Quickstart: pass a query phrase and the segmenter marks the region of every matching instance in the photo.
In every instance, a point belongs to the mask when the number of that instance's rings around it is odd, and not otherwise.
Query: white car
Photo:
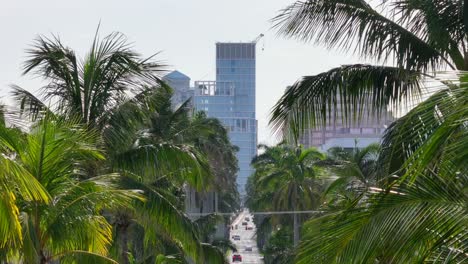
[[[245,249],[245,251],[251,252],[252,250],[252,246],[246,246]]]

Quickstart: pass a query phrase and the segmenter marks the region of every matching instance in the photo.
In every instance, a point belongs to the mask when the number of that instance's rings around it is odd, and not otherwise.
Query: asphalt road
[[[234,229],[231,228],[230,233],[230,239],[236,246],[238,250],[238,254],[242,255],[242,262],[234,262],[236,263],[240,263],[259,264],[264,263],[262,259],[256,244],[256,235],[255,237],[256,228],[252,220],[252,216],[246,208],[237,218],[233,221],[231,226],[234,226]],[[254,228],[251,230],[246,230],[246,226],[242,226],[242,222],[244,222],[246,217],[250,217],[250,221],[246,221],[248,225]],[[240,235],[240,240],[234,240],[231,238],[235,235]],[[252,246],[252,252],[245,251],[246,246]],[[232,253],[229,258],[232,264]],[[237,230],[235,227],[237,224]]]

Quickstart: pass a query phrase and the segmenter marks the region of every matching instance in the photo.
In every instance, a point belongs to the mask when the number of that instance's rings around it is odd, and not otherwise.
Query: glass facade
[[[255,109],[255,77],[256,79],[255,43],[216,43],[216,82],[204,81],[199,81],[195,82],[194,103],[196,109],[205,111],[208,116],[220,119],[225,125],[229,131],[231,142],[240,148],[237,154],[239,162],[239,171],[237,179],[238,188],[241,194],[245,194],[245,186],[247,179],[253,172],[250,163],[252,159],[257,153],[257,123]]]

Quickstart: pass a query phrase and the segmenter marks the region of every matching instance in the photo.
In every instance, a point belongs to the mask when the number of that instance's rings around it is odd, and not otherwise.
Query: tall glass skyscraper
[[[237,155],[239,162],[239,171],[237,179],[238,186],[240,194],[245,194],[245,185],[249,176],[254,172],[250,166],[250,162],[257,152],[257,124],[255,108],[256,72],[256,44],[253,42],[249,43],[216,43],[216,81],[195,81],[194,104],[196,109],[205,111],[209,117],[215,117],[221,120],[225,124],[229,131],[231,142],[240,148]]]

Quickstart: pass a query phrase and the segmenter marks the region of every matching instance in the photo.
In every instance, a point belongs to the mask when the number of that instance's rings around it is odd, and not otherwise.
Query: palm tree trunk
[[[464,0],[463,7],[463,19],[465,27],[465,34],[468,35],[468,0]]]
[[[45,256],[44,252],[43,252],[41,249],[39,253],[40,255],[40,263],[43,264],[47,264],[48,262],[46,257]]]
[[[126,264],[130,264],[130,262],[128,254],[129,250],[128,249],[128,225],[126,224],[118,224],[117,227],[118,236],[120,241],[119,242],[119,247],[120,257],[119,255],[120,260],[119,263]]]
[[[293,236],[294,246],[295,248],[298,244],[299,240],[299,222],[298,215],[299,214],[295,213],[293,215]]]
[[[299,242],[299,223],[298,214],[295,212],[299,209],[297,207],[298,201],[298,197],[297,184],[294,189],[294,191],[293,196],[294,194],[293,201],[294,201],[293,208],[294,211],[293,216],[293,237],[294,247],[298,247],[297,246]]]

